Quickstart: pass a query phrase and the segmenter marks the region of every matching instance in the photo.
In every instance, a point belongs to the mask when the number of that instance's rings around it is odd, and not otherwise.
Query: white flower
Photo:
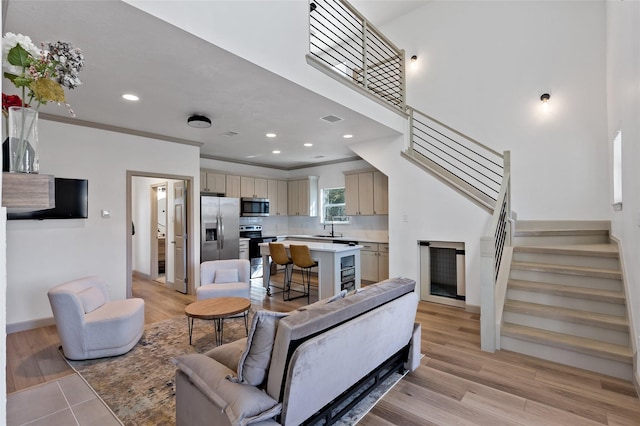
[[[31,41],[30,37],[19,34],[15,34],[8,31],[2,39],[3,69],[4,71],[15,75],[22,73],[22,69],[9,63],[7,59],[10,50],[19,44],[31,55],[35,58],[41,57],[41,53],[37,46]]]

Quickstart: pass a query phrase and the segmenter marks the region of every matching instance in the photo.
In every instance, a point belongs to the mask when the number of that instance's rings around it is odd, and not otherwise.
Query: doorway
[[[465,259],[464,242],[420,241],[420,274],[421,296],[423,300],[461,307],[465,306]]]
[[[132,297],[133,275],[163,283],[160,284],[184,293],[193,294],[193,281],[196,277],[196,265],[194,261],[195,241],[185,240],[188,233],[194,235],[193,204],[193,177],[127,171],[127,178],[127,263],[127,296]],[[181,215],[177,222],[172,215],[174,211],[179,211],[171,204],[179,202]],[[178,255],[182,258],[177,259],[174,248],[179,245],[173,243],[180,239]],[[175,193],[180,193],[179,201],[171,198]],[[180,235],[176,235],[176,223],[178,223]],[[177,264],[181,271],[176,270]]]

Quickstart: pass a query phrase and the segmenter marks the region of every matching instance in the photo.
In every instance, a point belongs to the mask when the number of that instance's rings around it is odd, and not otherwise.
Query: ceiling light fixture
[[[343,138],[348,139],[353,138],[353,135],[351,134],[345,134],[343,137]]]
[[[541,103],[547,103],[550,99],[550,94],[546,93],[545,93],[540,96]]]
[[[122,97],[123,98],[126,100],[131,101],[138,101],[139,99],[139,97],[133,94],[123,94]]]
[[[279,150],[273,150],[272,153],[275,154],[279,154],[282,152]]]
[[[267,133],[265,136],[269,138],[275,138],[277,135],[274,133]]]
[[[199,128],[207,128],[211,127],[212,123],[210,119],[207,117],[203,115],[199,115],[195,114],[197,115],[193,115],[188,118],[187,123],[190,127]]]
[[[304,143],[305,148],[306,147],[310,147],[314,145],[311,143]]]
[[[416,62],[418,58],[417,55],[412,55],[410,59],[411,62]]]

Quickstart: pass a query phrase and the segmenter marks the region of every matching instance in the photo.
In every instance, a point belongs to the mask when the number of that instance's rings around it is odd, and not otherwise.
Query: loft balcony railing
[[[406,105],[405,84],[405,66],[404,51],[394,45],[350,4],[343,0],[312,0],[310,4],[309,27],[309,53],[306,58],[310,64],[343,82],[352,86],[395,110],[404,114]]]

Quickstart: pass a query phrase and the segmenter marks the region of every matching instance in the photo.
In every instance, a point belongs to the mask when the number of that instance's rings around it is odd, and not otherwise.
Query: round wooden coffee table
[[[206,320],[214,320],[216,335],[216,345],[221,345],[223,338],[223,323],[224,319],[240,313],[244,313],[245,329],[248,335],[248,327],[247,314],[252,302],[248,299],[239,297],[221,297],[202,300],[189,304],[185,309],[185,313],[187,318],[189,333],[189,343],[192,344],[193,321],[196,318]]]

